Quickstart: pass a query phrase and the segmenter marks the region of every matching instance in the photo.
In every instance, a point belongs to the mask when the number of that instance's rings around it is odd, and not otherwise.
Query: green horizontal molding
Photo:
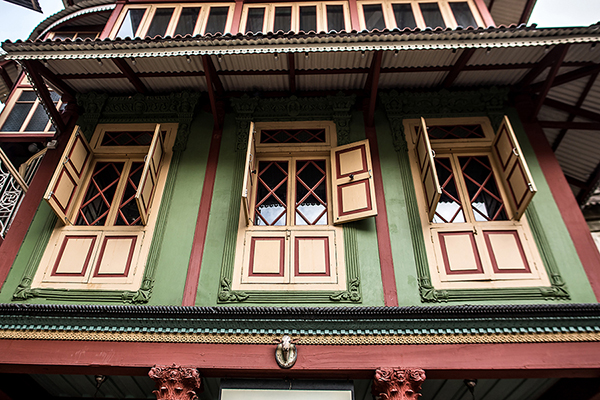
[[[568,305],[569,307],[468,306],[418,307],[388,307],[386,311],[381,307],[280,307],[276,308],[262,307],[148,307],[130,306],[126,307],[102,306],[58,306],[53,308],[34,305],[19,308],[12,304],[0,304],[0,329],[8,330],[47,331],[171,333],[226,334],[286,334],[359,335],[383,335],[387,334],[414,335],[514,334],[575,333],[600,333],[600,308],[599,304],[587,305]]]

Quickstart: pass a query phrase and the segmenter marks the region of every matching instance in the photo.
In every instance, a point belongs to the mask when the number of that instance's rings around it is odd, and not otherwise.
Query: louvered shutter
[[[160,124],[157,124],[150,146],[149,151],[145,158],[145,162],[139,185],[135,197],[143,226],[147,224],[153,198],[157,183],[164,151],[164,147]]]
[[[519,220],[533,197],[537,191],[527,164],[525,160],[509,120],[505,115],[496,135],[493,144],[493,152],[501,168],[501,175],[502,181],[507,193],[509,201],[514,211],[514,219]]]
[[[76,126],[70,139],[65,149],[60,163],[54,173],[44,197],[59,218],[67,225],[72,225],[73,221],[68,220],[78,193],[81,188],[81,184],[87,170],[91,164],[92,158],[92,151],[79,126]]]
[[[256,173],[256,165],[255,134],[255,123],[251,121],[250,125],[248,137],[247,151],[246,155],[244,171],[244,177],[242,189],[242,202],[244,210],[246,226],[252,225],[251,200],[250,196],[253,194],[253,177],[252,175]]]
[[[424,191],[427,206],[428,218],[430,222],[433,219],[437,205],[442,193],[438,178],[437,172],[434,159],[434,153],[431,147],[424,118],[421,118],[418,129],[415,148],[419,169],[420,177]]]
[[[366,218],[377,214],[375,191],[373,182],[372,169],[369,141],[365,140],[331,149],[331,154],[333,193],[332,210],[335,224],[347,222]]]

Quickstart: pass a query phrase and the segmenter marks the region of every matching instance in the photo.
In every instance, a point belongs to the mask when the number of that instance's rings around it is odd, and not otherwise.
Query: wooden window
[[[70,39],[72,40],[79,39],[83,40],[88,39],[94,40],[98,38],[102,31],[55,31],[49,33],[47,38],[54,40],[63,40]]]
[[[348,6],[346,2],[321,2],[315,3],[308,3],[249,4],[244,6],[240,30],[245,33],[302,31],[307,32],[326,32],[347,30],[350,26]]]
[[[233,3],[223,3],[219,4],[207,3],[197,4],[171,4],[149,5],[131,5],[124,8],[111,34],[110,38],[141,37],[161,37],[188,34],[192,35],[205,34],[228,33],[231,27],[233,15]]]
[[[286,123],[262,123],[255,131],[253,124],[249,136],[242,194],[242,213],[238,235],[237,259],[233,287],[246,290],[338,290],[346,286],[343,258],[343,236],[339,224],[376,215],[376,211],[369,145],[367,140],[339,147],[335,147],[335,132],[333,123],[315,122],[303,122],[301,128],[292,128]]]
[[[494,134],[487,119],[481,118],[409,121],[407,127],[411,133],[410,152],[418,197],[422,211],[422,220],[430,264],[436,288],[451,288],[546,286],[550,284],[523,213],[535,193],[536,189],[509,120],[505,117],[498,131]]]
[[[29,87],[20,87],[11,96],[6,106],[0,115],[0,137],[17,134],[32,136],[47,137],[54,137],[55,129],[39,99],[33,89]],[[49,89],[50,95],[55,105],[59,110],[62,105],[59,94]]]
[[[96,284],[106,289],[130,289],[134,286],[139,286],[144,262],[148,252],[170,158],[170,151],[175,135],[176,124],[143,124],[139,125],[100,125],[89,143],[78,128],[74,130],[44,197],[60,220],[54,231],[33,283],[39,287],[55,287],[86,289],[88,284]]]
[[[483,27],[483,20],[479,14],[473,1],[433,0],[363,0],[358,2],[360,29],[371,30],[417,28],[456,28],[460,26],[464,28],[470,27]]]

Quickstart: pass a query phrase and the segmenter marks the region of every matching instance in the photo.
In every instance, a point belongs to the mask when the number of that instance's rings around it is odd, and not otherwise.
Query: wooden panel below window
[[[445,267],[446,273],[450,275],[457,274],[483,274],[483,270],[480,255],[476,245],[474,235],[472,231],[464,232],[439,232],[439,238],[441,251]]]
[[[252,237],[250,245],[249,263],[249,276],[272,276],[283,277],[285,264],[285,237]]]
[[[96,236],[65,236],[62,243],[52,271],[50,276],[70,276],[74,277],[81,276],[85,276],[87,270],[90,263],[93,252]]]
[[[328,237],[295,237],[295,245],[294,276],[330,276],[330,261],[329,256],[330,250]]]
[[[137,235],[133,236],[105,236],[100,250],[96,264],[96,268],[94,272],[94,277],[126,277],[130,270],[137,240]]]
[[[514,273],[531,273],[530,268],[526,258],[520,238],[516,230],[504,230],[500,231],[483,231],[486,244],[491,260],[494,272],[499,274]]]

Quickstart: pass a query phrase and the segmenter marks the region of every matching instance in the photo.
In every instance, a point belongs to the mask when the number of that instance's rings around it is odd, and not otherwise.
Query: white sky
[[[538,0],[529,23],[537,23],[539,27],[589,26],[600,21],[600,0]],[[27,39],[32,30],[45,18],[63,9],[62,0],[39,0],[43,14],[20,7],[4,1],[0,0],[0,42],[7,40]]]

